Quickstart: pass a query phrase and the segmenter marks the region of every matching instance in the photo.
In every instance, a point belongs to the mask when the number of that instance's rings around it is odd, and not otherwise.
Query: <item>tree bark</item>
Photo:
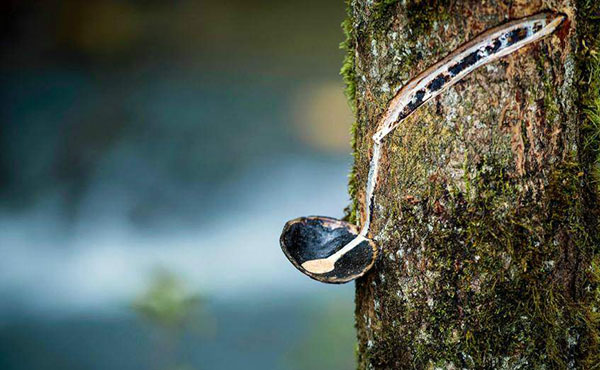
[[[600,125],[600,0],[379,0],[350,0],[346,24],[348,57],[342,70],[357,117],[354,132],[355,163],[349,186],[355,204],[349,217],[354,220],[364,213],[364,197],[373,133],[390,99],[409,79],[484,30],[513,19],[548,9],[567,14],[570,20],[555,35],[481,69],[423,107],[385,139],[371,231],[383,253],[373,270],[356,282],[356,325],[358,333],[358,368],[363,369],[477,369],[600,368],[600,276],[598,180],[598,148]]]

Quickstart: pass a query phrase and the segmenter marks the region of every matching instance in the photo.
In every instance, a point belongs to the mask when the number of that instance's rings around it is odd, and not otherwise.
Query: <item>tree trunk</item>
[[[371,272],[356,282],[356,325],[358,332],[358,365],[360,369],[477,369],[600,368],[600,278],[598,168],[600,121],[600,0],[350,0],[346,24],[348,56],[342,71],[357,118],[354,133],[355,164],[349,187],[355,204],[349,218],[364,214],[364,194],[373,135],[379,118],[398,89],[414,76],[481,32],[506,21],[548,9],[567,14],[570,20],[556,34],[473,73],[439,97],[424,106],[383,141],[380,183],[376,191],[372,234],[382,249],[382,256]]]

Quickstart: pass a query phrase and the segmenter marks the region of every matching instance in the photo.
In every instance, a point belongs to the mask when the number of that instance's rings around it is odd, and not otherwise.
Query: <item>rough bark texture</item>
[[[600,126],[600,35],[600,0],[413,0],[395,1],[351,0],[346,23],[348,57],[342,70],[357,117],[354,133],[355,165],[349,188],[355,202],[348,218],[364,213],[364,193],[372,135],[377,122],[394,93],[412,77],[482,31],[505,21],[549,9],[568,14],[570,22],[558,34],[478,71],[424,107],[383,142],[382,183],[377,190],[374,222],[371,230],[384,251],[374,270],[356,283],[356,324],[358,332],[358,365],[359,369],[496,368],[514,369],[563,368],[600,369],[600,260],[598,234],[598,134]]]

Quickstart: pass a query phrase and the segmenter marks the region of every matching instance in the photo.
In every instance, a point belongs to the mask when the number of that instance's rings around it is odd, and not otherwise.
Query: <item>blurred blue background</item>
[[[343,36],[339,25],[345,14],[342,0],[247,1],[69,0],[3,0],[0,9],[0,369],[354,369],[353,285],[329,286],[312,281],[295,270],[280,251],[277,238],[286,220],[311,213],[340,217],[349,203],[346,186],[350,164],[349,129],[352,118],[338,73],[344,53],[337,47]]]

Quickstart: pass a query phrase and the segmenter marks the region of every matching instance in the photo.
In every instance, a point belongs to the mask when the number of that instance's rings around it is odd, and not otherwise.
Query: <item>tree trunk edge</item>
[[[568,77],[539,71],[540,85],[522,87],[517,80],[518,88],[536,92],[545,97],[539,107],[545,123],[565,120],[561,127],[569,134],[559,134],[555,164],[530,171],[541,185],[539,196],[532,203],[522,203],[519,197],[522,179],[515,179],[500,155],[491,155],[490,163],[500,174],[481,169],[473,170],[477,161],[465,155],[466,189],[452,188],[445,180],[429,179],[416,197],[392,190],[397,184],[406,185],[410,176],[401,173],[399,162],[410,165],[412,153],[401,149],[401,136],[431,138],[437,133],[425,128],[419,132],[407,130],[394,138],[388,149],[388,179],[384,182],[374,225],[382,237],[383,257],[374,270],[356,283],[356,323],[358,338],[358,369],[444,368],[600,368],[600,264],[598,210],[598,192],[600,177],[600,3],[594,0],[564,1],[541,0],[532,5],[518,5],[524,1],[492,1],[487,5],[497,13],[509,12],[512,18],[545,9],[566,10],[573,22],[567,56],[574,64],[571,87],[573,94],[558,92],[558,84]],[[369,154],[369,141],[378,117],[396,88],[417,72],[418,57],[400,53],[401,67],[396,64],[386,70],[386,54],[378,44],[385,44],[399,24],[413,31],[418,38],[438,27],[451,26],[457,11],[472,8],[475,15],[493,18],[494,11],[484,13],[482,5],[472,1],[470,6],[447,0],[368,1],[347,0],[348,17],[342,25],[347,39],[340,45],[348,51],[341,72],[346,84],[346,93],[358,119],[352,127],[354,165],[349,182],[349,192],[353,202],[347,211],[347,219],[356,222],[361,208]],[[544,50],[535,52],[538,69],[557,68],[557,54],[545,59]],[[437,108],[445,113],[446,100],[441,98],[416,120],[431,122]],[[486,214],[498,204],[498,198],[519,206],[507,210],[503,218]],[[471,87],[463,85],[457,88],[469,96]],[[527,212],[538,212],[546,223],[536,219]],[[496,228],[510,231],[505,235],[493,235]],[[486,83],[489,77],[469,77]],[[441,218],[453,228],[438,225]],[[438,60],[421,55],[430,64]],[[436,247],[421,248],[426,241]],[[449,145],[450,140],[432,146]],[[505,259],[500,266],[494,258]],[[482,122],[489,122],[491,117],[482,117]],[[370,58],[381,59],[381,63],[372,62]],[[423,160],[423,153],[413,154]],[[504,188],[490,190],[491,185]]]

